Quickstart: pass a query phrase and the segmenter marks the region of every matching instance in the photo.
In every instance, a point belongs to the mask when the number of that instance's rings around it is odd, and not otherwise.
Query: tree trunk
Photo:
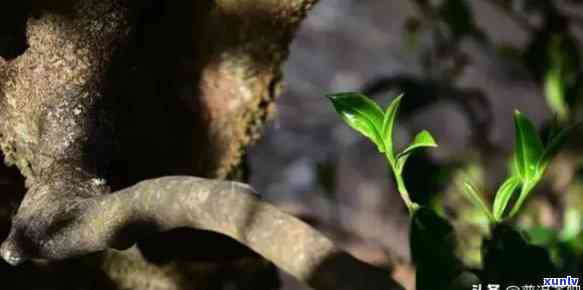
[[[223,220],[203,221],[188,219],[188,211],[172,214],[177,198],[204,196],[205,188],[211,195],[225,192],[185,177],[197,190],[177,189],[164,193],[165,182],[156,183],[155,198],[141,191],[123,195],[123,189],[145,179],[171,175],[201,176],[222,179],[240,176],[239,166],[247,147],[259,137],[263,123],[273,110],[273,101],[281,87],[281,64],[285,60],[294,32],[315,0],[274,1],[270,0],[164,1],[96,0],[31,1],[21,7],[6,17],[20,23],[27,18],[26,35],[28,49],[11,61],[0,59],[0,143],[7,164],[16,165],[25,179],[26,193],[12,222],[9,234],[1,249],[2,255],[9,263],[18,264],[28,259],[44,258],[54,262],[29,262],[18,268],[0,267],[0,273],[9,289],[221,289],[234,285],[239,289],[273,289],[278,285],[271,265],[226,235],[251,248],[302,280],[320,289],[341,289],[352,285],[356,289],[394,289],[389,276],[356,260],[306,225],[249,196],[249,192],[240,192],[231,197],[268,211],[248,237],[243,226],[231,224],[242,210],[241,204],[215,198],[213,206],[201,209],[196,217],[202,218],[219,209],[231,214],[217,216]],[[322,257],[305,264],[268,246],[284,242],[268,231],[274,217],[302,233],[295,242],[307,244],[295,254],[308,254],[320,249],[322,254],[333,254],[338,257],[330,262]],[[352,281],[344,276],[354,270],[373,273],[376,278],[365,283],[360,278]],[[382,281],[383,286],[369,287],[370,281]],[[271,240],[258,241],[264,230]],[[168,229],[170,233],[148,236]],[[339,288],[338,281],[349,281]]]

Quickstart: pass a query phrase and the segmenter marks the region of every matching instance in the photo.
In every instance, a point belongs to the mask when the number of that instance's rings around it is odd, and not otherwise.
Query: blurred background
[[[583,45],[583,6],[579,1],[553,0],[512,1],[482,0],[467,1],[461,0],[323,0],[313,10],[297,35],[285,70],[286,90],[277,103],[277,111],[262,140],[251,149],[248,158],[253,186],[269,200],[326,232],[359,258],[378,264],[396,263],[394,275],[411,288],[414,279],[410,262],[408,243],[409,218],[404,205],[396,191],[385,160],[371,143],[343,123],[325,96],[329,93],[352,91],[364,92],[384,107],[399,93],[405,93],[397,125],[396,143],[404,145],[420,130],[428,128],[439,144],[438,148],[412,158],[407,165],[405,179],[415,201],[433,207],[452,220],[459,236],[459,255],[469,265],[479,267],[481,238],[487,233],[487,219],[462,197],[459,182],[468,178],[478,185],[488,201],[506,175],[514,139],[513,110],[518,109],[529,117],[545,137],[555,126],[566,126],[581,121],[581,95],[583,91],[583,78],[580,56]],[[583,133],[579,128],[570,137],[568,143],[549,170],[544,183],[537,187],[518,222],[533,242],[549,248],[554,260],[565,268],[581,273],[583,245],[583,148],[579,143]],[[302,289],[286,277],[286,289]]]

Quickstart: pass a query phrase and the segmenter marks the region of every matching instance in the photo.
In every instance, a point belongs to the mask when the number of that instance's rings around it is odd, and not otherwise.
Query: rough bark
[[[28,50],[13,60],[0,60],[0,143],[6,162],[17,166],[25,178],[28,190],[13,220],[9,236],[2,246],[2,256],[14,265],[27,258],[65,259],[111,248],[127,248],[146,234],[179,227],[187,227],[215,231],[238,240],[304,281],[320,289],[391,289],[393,285],[387,274],[354,259],[311,228],[257,199],[246,186],[184,177],[157,179],[111,194],[111,189],[121,189],[148,178],[180,174],[223,178],[233,175],[248,145],[256,139],[280,86],[280,67],[286,56],[293,33],[315,0],[271,1],[172,1],[90,0],[42,1],[30,0],[24,7]],[[182,265],[166,266],[154,265],[134,251],[111,254],[110,250],[101,256],[102,269],[120,288],[147,289],[185,289],[171,285],[179,279],[173,276]],[[376,277],[370,281],[361,277]]]

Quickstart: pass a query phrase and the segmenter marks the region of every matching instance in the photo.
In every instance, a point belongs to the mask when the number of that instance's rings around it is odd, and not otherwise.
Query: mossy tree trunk
[[[354,259],[308,226],[257,199],[247,187],[217,180],[236,177],[246,148],[259,137],[263,123],[272,111],[273,101],[281,87],[281,66],[286,57],[294,32],[315,0],[254,0],[180,1],[82,0],[50,1],[30,0],[14,11],[3,10],[4,18],[25,27],[26,37],[13,37],[15,41],[25,39],[29,43],[14,45],[28,49],[0,61],[0,143],[7,164],[16,166],[24,177],[25,194],[0,251],[8,263],[19,264],[29,259],[44,258],[54,262],[28,262],[18,268],[0,267],[3,284],[10,289],[221,289],[234,285],[239,289],[274,289],[277,285],[272,266],[244,246],[249,247],[312,286],[322,289],[391,289],[395,286],[387,274]],[[181,178],[155,180],[124,190],[141,180],[180,174]],[[298,248],[290,254],[285,251],[292,237]],[[346,276],[354,271],[368,273],[352,281]],[[218,179],[206,180],[192,179],[192,175]],[[246,224],[248,210],[255,212]],[[158,231],[172,232],[150,236]],[[289,238],[277,236],[286,232]],[[287,226],[285,231],[275,225]]]

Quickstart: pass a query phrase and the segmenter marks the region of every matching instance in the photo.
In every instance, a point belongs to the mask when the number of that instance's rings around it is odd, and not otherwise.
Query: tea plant
[[[560,146],[563,144],[571,128],[566,128],[552,135],[548,144],[544,145],[531,122],[519,111],[515,111],[514,118],[516,136],[515,137],[514,155],[512,161],[512,170],[510,176],[501,184],[496,193],[491,212],[487,207],[480,197],[475,188],[469,182],[465,184],[465,191],[469,199],[477,206],[489,217],[492,222],[498,223],[503,221],[506,217],[511,218],[517,214],[529,194],[541,180],[549,164],[558,151]],[[519,192],[517,199],[509,213],[507,213],[507,208],[518,188]]]
[[[393,173],[398,191],[411,214],[419,206],[411,200],[403,178],[403,170],[407,160],[412,153],[420,149],[430,147],[438,147],[432,136],[428,131],[424,130],[418,133],[415,137],[412,143],[399,153],[397,153],[393,143],[393,132],[398,109],[403,95],[398,96],[384,111],[374,102],[362,94],[356,93],[339,93],[341,94],[328,95],[338,113],[348,125],[365,136],[375,144],[379,152],[384,154]]]
[[[483,266],[480,270],[466,268],[455,254],[456,243],[454,229],[448,221],[437,214],[433,209],[421,206],[413,202],[403,178],[403,172],[408,158],[417,150],[438,146],[430,132],[424,130],[418,133],[410,144],[400,151],[394,146],[393,133],[397,114],[403,95],[396,97],[385,110],[361,93],[350,92],[334,94],[328,96],[337,112],[348,125],[369,139],[385,157],[391,170],[399,193],[411,215],[410,243],[412,259],[416,265],[416,281],[417,289],[472,289],[472,284],[490,282],[498,284],[514,285],[535,284],[545,277],[552,276],[556,271],[545,249],[530,244],[521,232],[508,223],[520,210],[530,193],[541,180],[548,166],[568,135],[570,128],[560,130],[551,136],[545,145],[532,124],[522,113],[515,111],[514,120],[516,136],[511,172],[508,177],[498,188],[491,209],[487,205],[476,188],[469,182],[465,183],[465,193],[467,198],[489,218],[491,225],[491,235],[484,240],[482,248]]]

